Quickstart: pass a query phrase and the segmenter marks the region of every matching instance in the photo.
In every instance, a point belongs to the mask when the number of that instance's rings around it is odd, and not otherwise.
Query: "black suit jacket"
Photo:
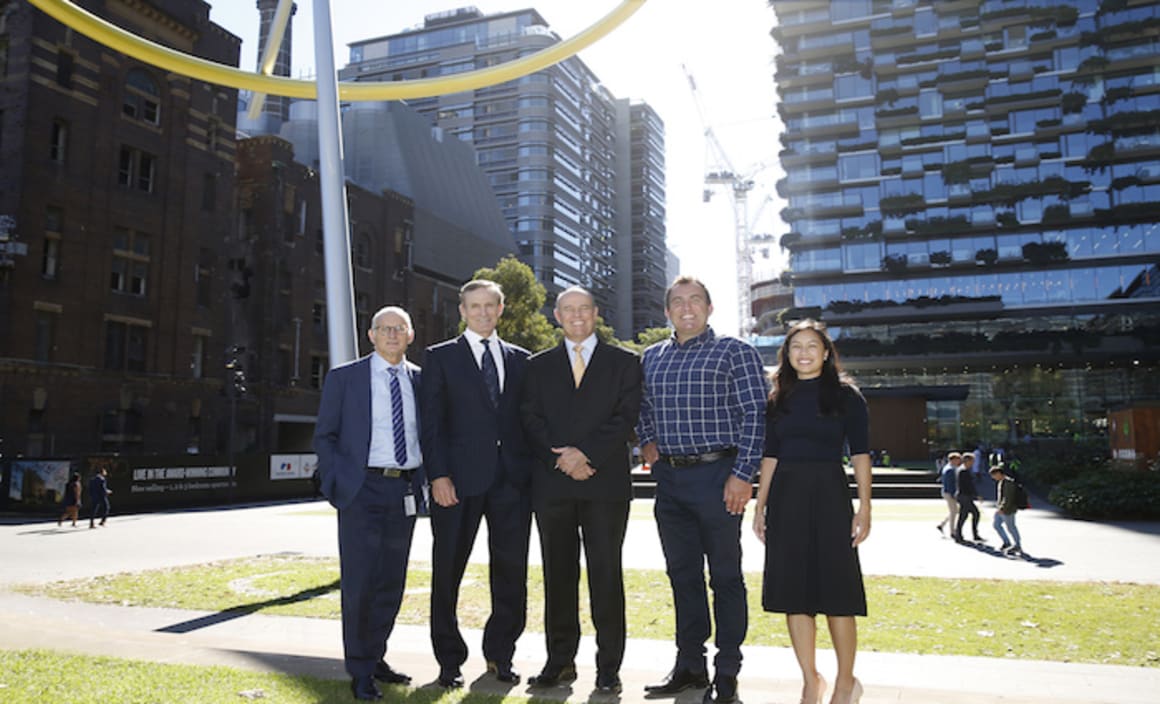
[[[422,446],[426,475],[429,481],[442,477],[450,477],[460,498],[484,494],[502,473],[507,482],[524,488],[530,480],[530,456],[519,417],[519,399],[529,353],[523,348],[500,341],[504,367],[504,382],[498,410],[491,405],[483,375],[463,335],[430,347],[426,350],[423,385],[421,390]]]
[[[631,352],[598,341],[579,387],[575,388],[569,351],[563,344],[535,355],[529,360],[521,408],[521,413],[528,441],[537,460],[533,475],[534,498],[576,498],[596,500],[629,500],[631,496],[631,463],[630,440],[639,414],[642,392],[642,372],[638,357]],[[597,474],[584,481],[574,480],[555,468],[557,456],[550,447],[574,446],[586,454]]]

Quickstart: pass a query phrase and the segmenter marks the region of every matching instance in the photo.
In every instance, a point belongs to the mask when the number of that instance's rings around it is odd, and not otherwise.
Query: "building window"
[[[148,72],[140,68],[134,68],[127,73],[123,90],[122,103],[122,114],[131,119],[140,120],[149,124],[157,125],[160,121],[160,93],[157,84]]]
[[[326,368],[326,357],[319,355],[311,355],[310,379],[309,381],[311,389],[321,389],[324,380]]]
[[[144,372],[145,368],[148,334],[148,327],[139,324],[110,320],[106,324],[105,357],[105,369]]]
[[[8,54],[9,40],[7,36],[0,36],[0,78],[7,76],[8,58]]]
[[[63,213],[60,208],[49,206],[45,212],[45,236],[41,266],[41,274],[43,278],[53,280],[59,275],[61,247],[61,234],[63,230]]]
[[[217,179],[216,174],[208,173],[203,175],[202,208],[204,211],[211,212],[216,209],[216,201]]]
[[[202,248],[199,253],[199,259],[195,271],[196,302],[198,306],[209,307],[212,303],[212,284],[214,260],[215,259],[213,250],[206,248]]]
[[[315,295],[312,304],[312,322],[315,335],[326,335],[326,306],[325,299],[326,297],[324,284],[316,284],[315,289]]]
[[[196,333],[193,337],[193,346],[191,354],[191,374],[193,378],[198,379],[204,378],[207,343],[207,337]]]
[[[38,361],[49,362],[53,361],[56,344],[57,313],[42,310],[35,312],[34,358]]]
[[[133,148],[123,146],[120,151],[118,166],[118,184],[123,187],[136,189],[149,193],[154,191],[157,161],[155,156]]]
[[[57,279],[59,273],[61,242],[58,234],[54,233],[46,233],[44,242],[41,269],[41,274],[44,279],[53,280]]]
[[[62,87],[71,88],[71,84],[74,67],[74,58],[72,54],[62,51],[58,51],[57,60],[56,82]]]
[[[150,261],[149,246],[149,236],[123,228],[114,229],[112,266],[110,272],[110,287],[113,291],[140,296],[145,296],[147,292],[148,270]]]
[[[372,265],[371,262],[371,247],[370,238],[366,233],[362,233],[358,237],[355,247],[355,261],[357,266],[363,269],[370,269]]]
[[[50,158],[54,163],[63,164],[66,158],[68,141],[68,134],[69,130],[68,123],[59,119],[57,119],[52,122],[50,134]]]

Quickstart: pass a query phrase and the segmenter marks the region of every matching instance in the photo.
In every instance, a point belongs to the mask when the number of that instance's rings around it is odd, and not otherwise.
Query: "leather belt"
[[[367,466],[366,471],[379,474],[387,478],[402,478],[409,481],[413,476],[416,470],[414,469],[389,468],[385,467],[375,467]]]
[[[675,468],[688,467],[715,462],[723,459],[735,456],[737,453],[737,448],[733,447],[699,454],[675,455],[669,455],[661,454],[660,459]]]

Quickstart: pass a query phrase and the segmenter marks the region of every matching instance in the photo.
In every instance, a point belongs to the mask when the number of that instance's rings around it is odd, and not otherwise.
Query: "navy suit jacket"
[[[598,341],[578,389],[574,382],[571,357],[564,343],[535,355],[529,360],[523,393],[522,415],[528,441],[536,459],[532,476],[535,499],[556,498],[627,501],[631,499],[631,460],[630,443],[639,414],[642,392],[642,372],[639,358],[632,352]],[[584,481],[573,480],[555,468],[557,456],[549,448],[573,446],[585,453],[596,474]]]
[[[341,509],[347,507],[359,492],[365,479],[371,436],[372,408],[371,377],[371,359],[370,355],[334,368],[325,377],[314,437],[314,449],[317,454],[322,493],[334,507]],[[422,373],[419,366],[405,360],[416,402],[420,398]],[[419,471],[414,481],[417,485],[423,482]]]
[[[524,437],[519,414],[520,394],[529,353],[523,348],[500,341],[504,368],[504,382],[498,410],[491,404],[482,372],[476,361],[466,338],[461,335],[428,348],[424,361],[425,378],[421,396],[422,422],[422,446],[426,475],[429,481],[443,477],[451,478],[459,498],[481,495],[490,489],[502,472],[505,480],[521,489],[530,482],[530,454]]]

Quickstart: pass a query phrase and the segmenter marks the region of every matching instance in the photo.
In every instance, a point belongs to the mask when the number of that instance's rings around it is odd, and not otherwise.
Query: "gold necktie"
[[[582,353],[583,345],[578,344],[574,346],[575,358],[573,362],[572,369],[575,385],[578,389],[580,385],[585,371],[585,365]]]

